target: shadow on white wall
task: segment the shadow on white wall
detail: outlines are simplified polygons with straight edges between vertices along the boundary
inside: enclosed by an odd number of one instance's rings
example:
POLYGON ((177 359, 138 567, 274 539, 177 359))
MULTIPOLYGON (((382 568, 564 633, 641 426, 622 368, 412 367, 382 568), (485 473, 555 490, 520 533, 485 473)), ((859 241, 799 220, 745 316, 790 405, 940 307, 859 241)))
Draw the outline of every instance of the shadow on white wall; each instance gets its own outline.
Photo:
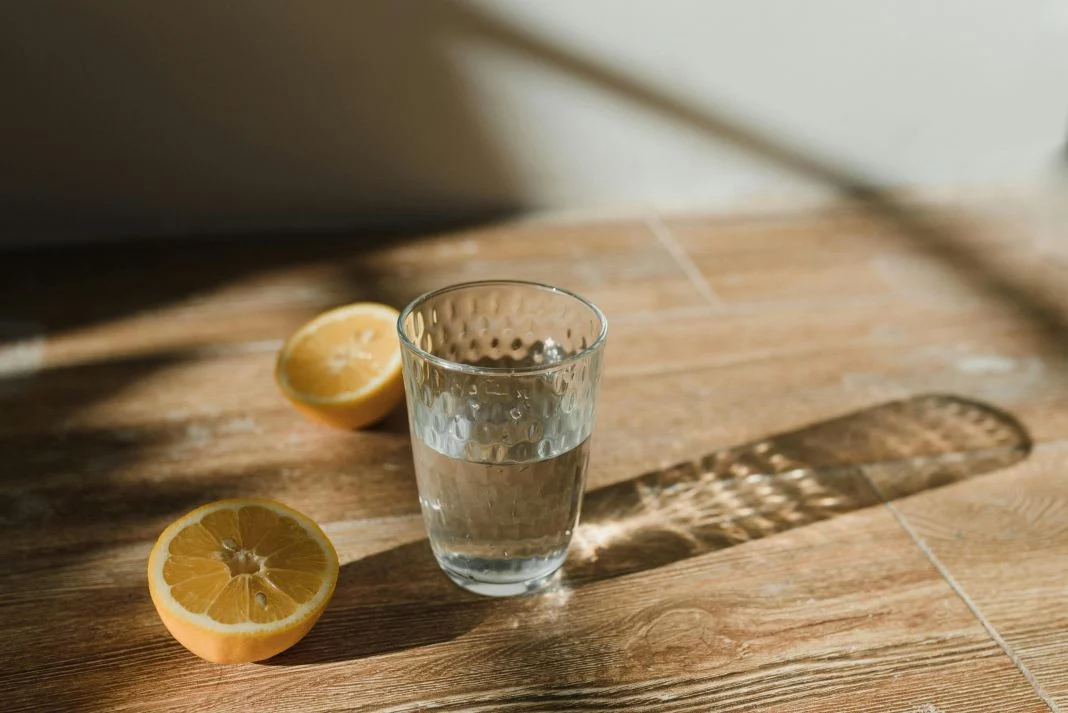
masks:
POLYGON ((1065 52, 1068 22, 1057 23, 1042 0, 1024 0, 1009 11, 995 3, 949 1, 937 11, 919 0, 896 3, 891 11, 829 0, 807 4, 804 12, 785 0, 763 0, 744 10, 731 3, 676 0, 615 5, 601 2, 475 3, 456 0, 283 3, 254 2, 147 4, 124 0, 110 3, 13 2, 0 6, 0 71, 9 99, 0 117, 0 214, 7 240, 46 235, 206 233, 395 225, 433 218, 528 208, 652 203, 714 206, 753 194, 841 188, 844 183, 886 184, 1018 180, 1045 161, 1062 137, 1065 96, 1050 80, 1065 52))

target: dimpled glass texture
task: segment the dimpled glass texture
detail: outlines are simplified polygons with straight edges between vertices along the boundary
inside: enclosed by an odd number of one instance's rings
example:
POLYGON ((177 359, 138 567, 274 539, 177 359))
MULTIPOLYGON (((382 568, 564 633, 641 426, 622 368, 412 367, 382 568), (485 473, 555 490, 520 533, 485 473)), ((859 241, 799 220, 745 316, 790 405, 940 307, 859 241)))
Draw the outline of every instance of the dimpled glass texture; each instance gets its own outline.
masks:
POLYGON ((402 344, 404 376, 420 500, 432 547, 441 567, 457 584, 482 594, 509 595, 535 589, 562 564, 578 517, 607 325, 600 310, 576 295, 549 286, 517 282, 482 282, 451 287, 420 297, 402 312, 398 326, 402 344))

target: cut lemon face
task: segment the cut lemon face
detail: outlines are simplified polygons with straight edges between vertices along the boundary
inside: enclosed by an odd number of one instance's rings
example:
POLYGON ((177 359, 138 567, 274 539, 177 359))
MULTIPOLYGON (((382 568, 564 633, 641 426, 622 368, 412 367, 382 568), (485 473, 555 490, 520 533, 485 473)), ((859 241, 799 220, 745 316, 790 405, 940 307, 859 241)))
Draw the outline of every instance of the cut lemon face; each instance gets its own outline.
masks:
POLYGON ((267 659, 294 645, 312 628, 334 592, 339 569, 337 556, 328 538, 314 522, 297 511, 268 499, 221 500, 201 507, 178 519, 163 531, 152 550, 147 564, 150 595, 165 626, 180 643, 202 658, 219 663, 239 663, 267 659))
POLYGON ((386 416, 403 398, 400 347, 396 329, 398 312, 391 307, 372 303, 357 303, 325 312, 303 326, 286 341, 279 354, 276 370, 276 380, 283 393, 300 412, 312 419, 336 427, 354 429, 369 425, 386 416))

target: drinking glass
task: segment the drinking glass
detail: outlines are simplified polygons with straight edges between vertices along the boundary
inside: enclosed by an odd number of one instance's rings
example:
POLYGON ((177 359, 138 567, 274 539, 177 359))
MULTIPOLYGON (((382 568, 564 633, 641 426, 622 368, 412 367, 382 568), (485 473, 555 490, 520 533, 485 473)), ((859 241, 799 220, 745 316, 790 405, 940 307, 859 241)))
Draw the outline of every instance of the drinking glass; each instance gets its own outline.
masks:
POLYGON ((404 309, 398 321, 415 467, 421 507, 431 546, 441 568, 458 586, 484 595, 508 596, 536 590, 562 566, 579 515, 607 327, 606 317, 596 306, 571 292, 542 284, 514 281, 488 281, 451 286, 419 297, 404 309))

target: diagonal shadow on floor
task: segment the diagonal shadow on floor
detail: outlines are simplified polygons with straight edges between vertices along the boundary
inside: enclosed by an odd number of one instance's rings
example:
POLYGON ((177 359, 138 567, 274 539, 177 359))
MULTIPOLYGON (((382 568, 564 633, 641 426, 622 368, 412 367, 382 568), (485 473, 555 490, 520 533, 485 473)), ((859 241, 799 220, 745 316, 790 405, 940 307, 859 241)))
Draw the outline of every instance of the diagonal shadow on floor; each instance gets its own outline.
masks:
MULTIPOLYGON (((662 566, 1008 467, 1028 457, 1033 444, 1025 428, 1011 415, 992 406, 951 395, 922 395, 869 408, 638 476, 588 493, 567 564, 556 586, 572 589, 662 566)), ((470 632, 493 611, 522 611, 530 598, 499 600, 481 598, 454 587, 438 569, 425 539, 343 565, 334 600, 318 625, 301 644, 267 663, 297 665, 360 658, 449 641, 470 632)), ((554 595, 552 588, 534 597, 554 595)))

